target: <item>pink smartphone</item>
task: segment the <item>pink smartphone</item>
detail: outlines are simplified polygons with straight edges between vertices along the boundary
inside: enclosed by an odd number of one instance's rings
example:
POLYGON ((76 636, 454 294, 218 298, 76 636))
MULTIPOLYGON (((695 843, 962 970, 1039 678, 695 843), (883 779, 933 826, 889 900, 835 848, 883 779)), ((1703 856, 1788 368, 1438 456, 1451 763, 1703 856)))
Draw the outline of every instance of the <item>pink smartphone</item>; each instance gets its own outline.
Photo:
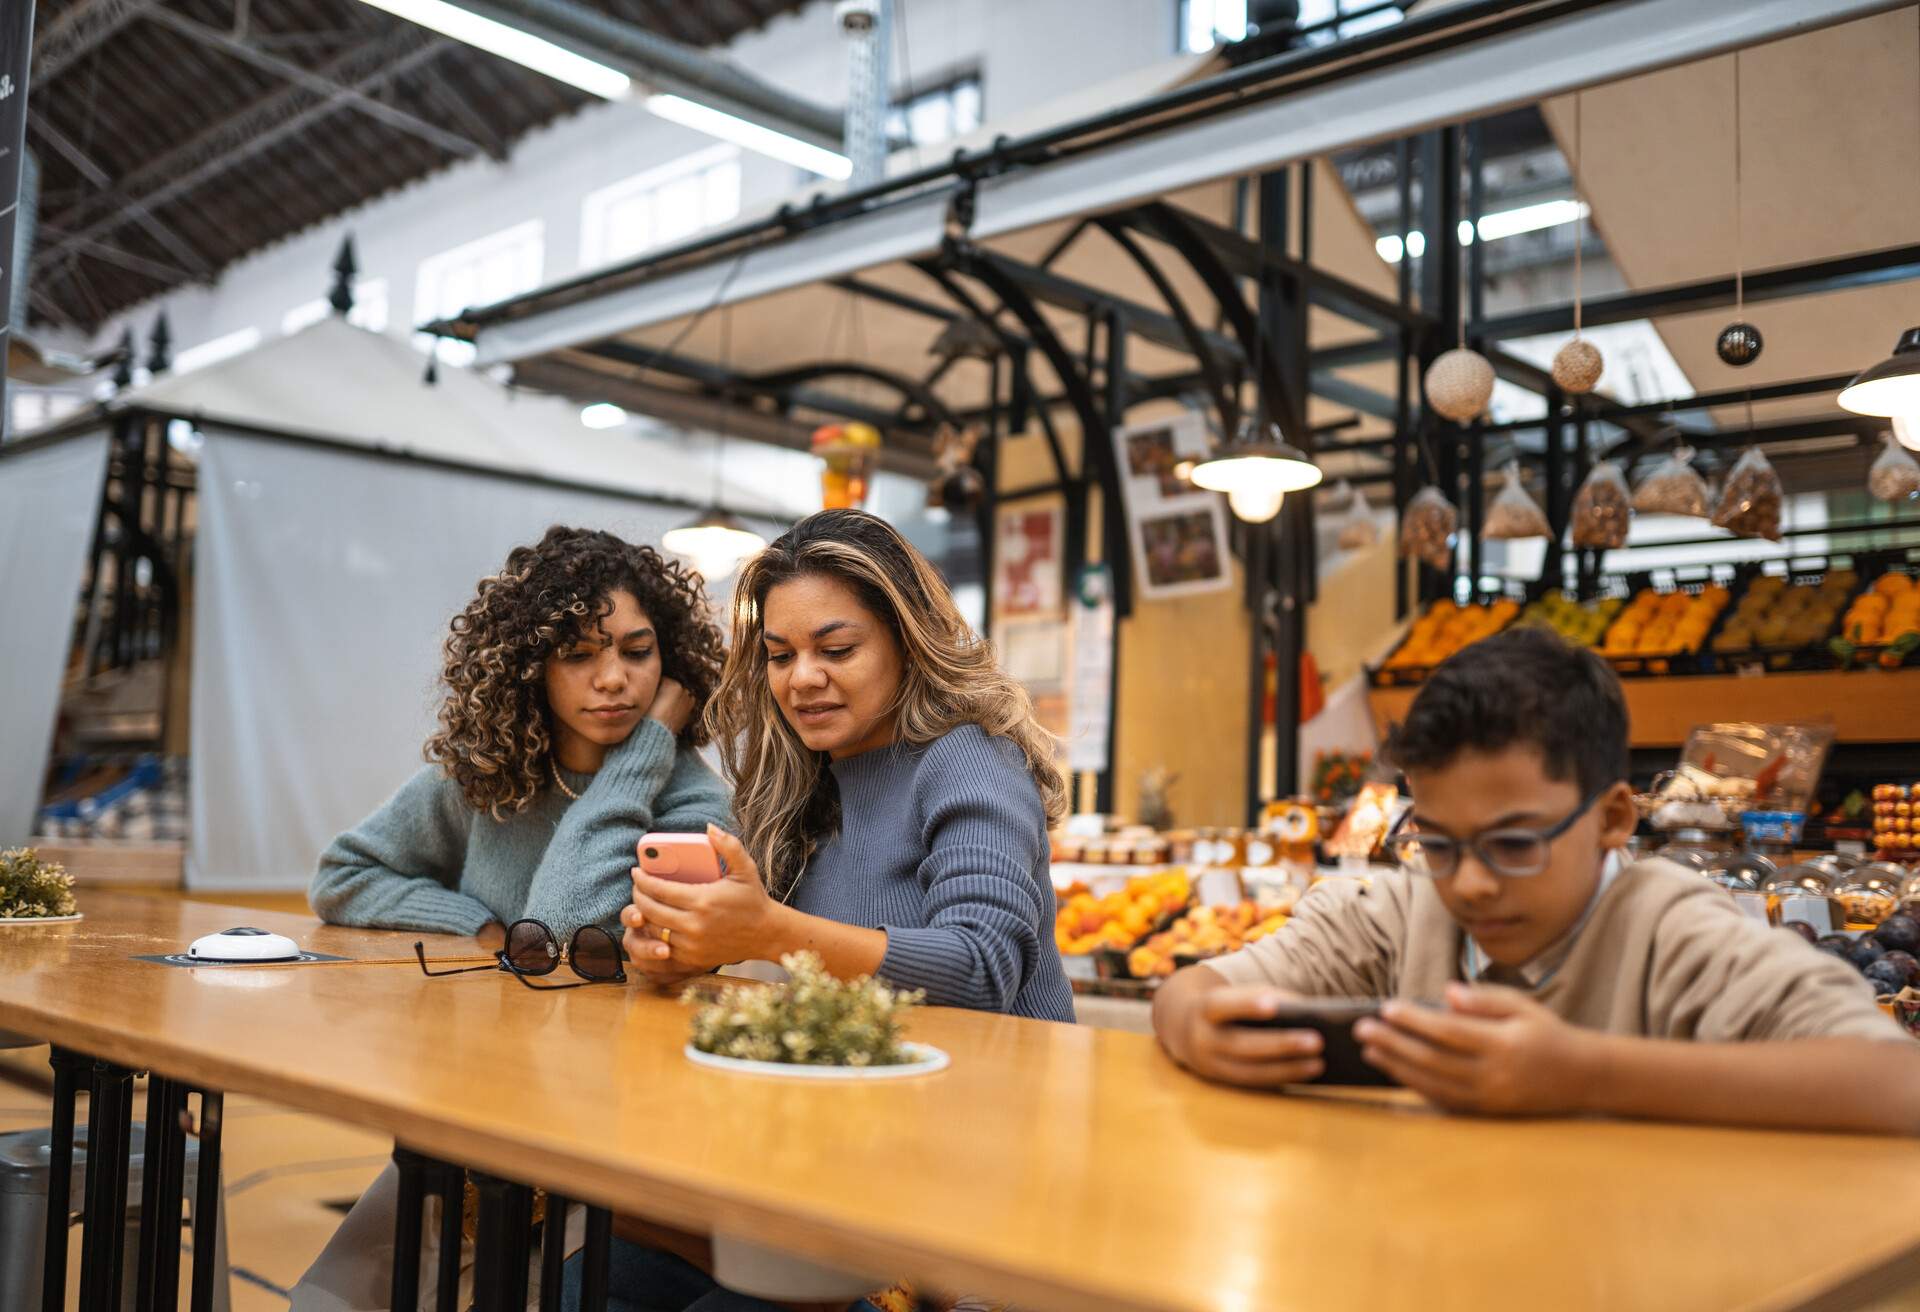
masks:
POLYGON ((719 881, 723 876, 721 860, 705 834, 673 833, 648 833, 639 840, 637 847, 640 867, 648 874, 680 882, 698 883, 719 881))

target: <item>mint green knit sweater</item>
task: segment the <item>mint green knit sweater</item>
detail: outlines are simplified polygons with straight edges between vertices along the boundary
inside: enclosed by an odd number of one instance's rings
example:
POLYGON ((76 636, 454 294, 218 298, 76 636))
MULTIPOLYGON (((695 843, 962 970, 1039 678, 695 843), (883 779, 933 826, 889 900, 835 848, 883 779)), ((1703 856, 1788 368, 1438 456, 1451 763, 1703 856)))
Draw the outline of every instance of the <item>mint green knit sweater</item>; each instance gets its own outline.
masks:
POLYGON ((610 750, 596 774, 560 773, 578 801, 549 786, 524 811, 499 822, 473 810, 439 766, 425 766, 359 826, 337 837, 322 855, 308 892, 315 912, 328 923, 471 935, 491 921, 507 924, 526 916, 544 921, 564 939, 583 924, 602 924, 619 935, 618 911, 629 902, 636 841, 646 832, 703 832, 708 823, 731 826, 729 790, 691 748, 678 747, 670 731, 648 718, 622 743, 610 750))

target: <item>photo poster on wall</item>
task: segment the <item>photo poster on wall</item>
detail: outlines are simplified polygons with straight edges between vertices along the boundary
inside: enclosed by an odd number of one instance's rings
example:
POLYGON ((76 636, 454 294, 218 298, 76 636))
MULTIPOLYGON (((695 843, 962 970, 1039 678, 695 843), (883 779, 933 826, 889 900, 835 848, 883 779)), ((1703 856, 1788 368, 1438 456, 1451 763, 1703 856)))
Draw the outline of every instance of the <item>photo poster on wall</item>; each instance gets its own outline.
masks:
POLYGON ((1219 494, 1195 488, 1177 476, 1174 469, 1183 462, 1203 459, 1211 446, 1207 426, 1197 413, 1176 418, 1115 428, 1113 434, 1118 459, 1139 594, 1146 599, 1165 599, 1225 589, 1231 585, 1226 521, 1219 494))
POLYGON ((1064 509, 1060 502, 1004 503, 996 511, 992 596, 995 618, 993 629, 1003 668, 1027 689, 1041 725, 1063 739, 1068 730, 1067 683, 1069 633, 1064 613, 1063 576, 1064 509))

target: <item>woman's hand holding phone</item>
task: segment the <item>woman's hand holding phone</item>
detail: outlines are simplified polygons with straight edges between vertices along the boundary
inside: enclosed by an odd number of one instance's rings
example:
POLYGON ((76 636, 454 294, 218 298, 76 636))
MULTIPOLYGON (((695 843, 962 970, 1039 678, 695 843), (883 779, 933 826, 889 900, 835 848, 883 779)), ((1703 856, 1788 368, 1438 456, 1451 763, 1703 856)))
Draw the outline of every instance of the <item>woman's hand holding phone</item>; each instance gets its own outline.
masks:
POLYGON ((632 872, 634 890, 631 905, 623 909, 624 945, 630 960, 640 974, 658 986, 670 986, 717 967, 752 958, 765 957, 777 951, 776 923, 781 907, 766 894, 756 864, 736 837, 710 825, 705 836, 722 863, 722 878, 709 882, 689 883, 653 874, 637 865, 632 872))

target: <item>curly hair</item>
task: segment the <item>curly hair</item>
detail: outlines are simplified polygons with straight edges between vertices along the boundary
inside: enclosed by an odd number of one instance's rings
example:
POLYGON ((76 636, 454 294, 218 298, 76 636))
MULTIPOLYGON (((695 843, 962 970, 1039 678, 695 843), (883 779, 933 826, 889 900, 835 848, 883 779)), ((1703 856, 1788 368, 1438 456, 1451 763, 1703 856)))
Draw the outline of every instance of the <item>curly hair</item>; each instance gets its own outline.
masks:
POLYGON ((710 619, 701 575, 647 547, 631 544, 605 532, 554 525, 536 545, 515 547, 500 572, 481 579, 474 599, 451 621, 440 675, 447 691, 439 710, 439 729, 425 743, 425 759, 442 766, 473 809, 499 820, 524 810, 544 787, 554 733, 543 681, 547 656, 573 647, 612 610, 611 593, 629 591, 655 626, 664 677, 678 681, 695 701, 695 712, 680 737, 689 746, 708 742, 702 711, 717 686, 724 656, 720 631, 710 619))

